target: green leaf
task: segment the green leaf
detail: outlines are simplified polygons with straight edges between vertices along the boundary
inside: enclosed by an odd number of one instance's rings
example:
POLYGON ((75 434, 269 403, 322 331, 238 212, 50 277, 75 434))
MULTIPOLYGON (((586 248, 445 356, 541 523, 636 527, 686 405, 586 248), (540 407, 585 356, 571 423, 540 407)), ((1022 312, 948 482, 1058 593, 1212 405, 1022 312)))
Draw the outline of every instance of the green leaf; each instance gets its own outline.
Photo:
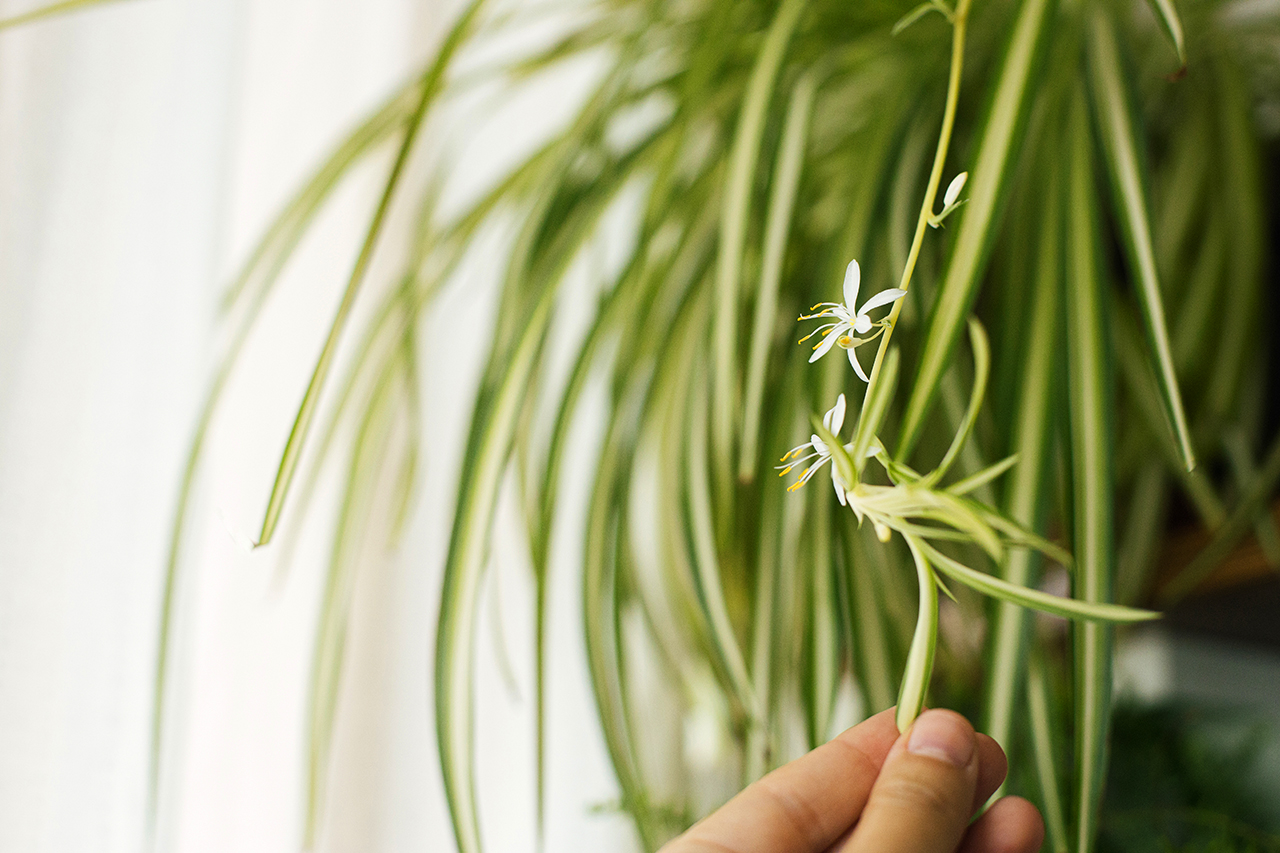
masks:
MULTIPOLYGON (((888 453, 881 440, 877 437, 872 440, 872 446, 869 452, 884 468, 890 479, 895 484, 916 484, 922 480, 922 476, 908 465, 893 459, 888 453)), ((964 494, 961 492, 952 492, 952 494, 964 494)))
POLYGON ((1134 476, 1124 528, 1119 540, 1116 565, 1116 600, 1121 603, 1134 603, 1147 594, 1168 526, 1168 477, 1161 461, 1153 459, 1143 464, 1134 476))
POLYGON ((1092 98, 1101 138, 1125 249, 1139 302, 1149 347, 1154 358, 1165 415, 1176 437, 1183 465, 1189 470, 1195 468, 1195 459, 1170 345, 1148 213, 1146 180, 1139 157, 1139 142, 1133 108, 1129 100, 1117 40, 1110 20, 1102 10, 1095 10, 1090 22, 1089 67, 1092 98))
POLYGON ((948 528, 924 524, 915 524, 908 522, 896 522, 893 529, 905 535, 912 535, 926 540, 937 541, 946 541, 973 545, 972 538, 969 534, 948 528))
MULTIPOLYGON (((438 282, 419 288, 420 283, 407 276, 398 289, 387 294, 373 318, 366 323, 364 334, 348 364, 346 374, 330 408, 327 422, 314 443, 313 459, 301 484, 295 488, 294 510, 298 519, 305 518, 327 466, 333 446, 350 413, 367 408, 372 398, 371 389, 378 388, 390 374, 401 373, 410 389, 406 393, 416 398, 410 375, 415 369, 411 358, 406 365, 400 351, 413 345, 417 315, 424 302, 436 292, 438 282)), ((299 523, 286 530, 280 544, 276 567, 277 576, 281 581, 289 570, 297 544, 305 526, 299 523)), ((400 507, 406 506, 412 479, 407 471, 400 507)), ((417 403, 410 404, 410 418, 417 418, 417 403)), ((407 464, 417 464, 408 459, 407 464)))
POLYGON ((340 143, 289 201, 263 234, 221 299, 224 310, 232 308, 248 295, 270 289, 311 224, 342 179, 350 174, 354 165, 403 127, 413 114, 421 95, 422 78, 417 75, 397 91, 340 143))
POLYGON ((549 321, 555 289, 548 286, 529 320, 507 369, 505 378, 491 401, 478 402, 464 463, 457 507, 443 579, 441 608, 437 626, 435 677, 436 728, 445 789, 460 853, 477 853, 481 850, 473 771, 472 679, 474 664, 476 604, 488 550, 488 536, 494 508, 528 382, 549 321))
MULTIPOLYGON (((773 732, 783 672, 786 668, 786 657, 776 654, 784 624, 782 592, 785 588, 791 562, 789 553, 784 556, 784 546, 789 538, 785 532, 799 530, 798 519, 788 516, 788 510, 794 511, 801 502, 788 500, 784 489, 766 486, 761 491, 761 516, 757 571, 755 579, 750 653, 751 678, 759 703, 760 716, 748 722, 742 780, 745 785, 759 779, 777 763, 777 745, 773 732)), ((787 440, 788 417, 771 419, 773 430, 766 440, 781 445, 787 440)), ((782 411, 795 412, 797 395, 793 387, 784 387, 782 411)))
POLYGON ((963 532, 994 561, 1002 560, 1004 553, 1004 545, 992 524, 991 520, 1000 520, 998 514, 992 513, 980 504, 942 492, 929 493, 932 503, 939 505, 937 509, 919 513, 919 517, 937 521, 950 525, 963 532))
POLYGON ((27 12, 0 19, 0 31, 10 28, 30 23, 49 17, 115 1, 113 0, 63 0, 63 2, 57 2, 36 8, 27 12))
POLYGON ((1155 379, 1152 375, 1148 361, 1143 357, 1136 324, 1130 317, 1128 307, 1115 298, 1112 302, 1111 312, 1116 358, 1120 376, 1129 392, 1129 400, 1140 421, 1154 440, 1158 450, 1177 477, 1185 494, 1205 525, 1212 530, 1222 523, 1225 513, 1222 502, 1205 472, 1199 468, 1188 471, 1183 464, 1171 432, 1163 428, 1164 418, 1155 379))
POLYGON ((1201 236, 1204 227, 1221 227, 1221 214, 1210 215, 1206 221, 1203 217, 1211 198, 1209 190, 1214 180, 1212 162, 1215 157, 1213 136, 1215 131, 1209 98, 1198 97, 1190 100, 1187 111, 1181 116, 1179 131, 1168 139, 1169 149, 1158 172, 1158 201, 1153 212, 1156 220, 1153 230, 1156 241, 1157 256, 1166 284, 1177 283, 1176 273, 1184 250, 1190 238, 1201 236))
POLYGON ((1185 68, 1187 64, 1187 59, 1182 24, 1178 13, 1171 0, 1147 0, 1173 46, 1177 55, 1181 67, 1185 68))
POLYGON ((692 403, 692 414, 688 427, 686 490, 694 556, 695 573, 699 594, 707 613, 715 652, 737 700, 751 717, 759 714, 744 657, 729 615, 716 547, 709 476, 710 466, 707 450, 708 418, 704 395, 699 392, 705 385, 705 374, 697 374, 693 383, 695 399, 692 403))
MULTIPOLYGON (((1223 447, 1229 462, 1234 482, 1242 492, 1248 492, 1257 474, 1252 452, 1247 438, 1241 429, 1230 429, 1223 435, 1223 447)), ((1280 534, 1273 516, 1268 507, 1262 506, 1254 522, 1254 534, 1268 566, 1273 569, 1280 569, 1280 534)))
POLYGON ((317 841, 324 809, 333 732, 340 690, 350 608, 362 546, 376 506, 376 489, 386 463, 395 413, 397 378, 393 372, 383 372, 366 407, 356 436, 337 522, 317 626, 313 656, 308 717, 307 784, 304 848, 313 849, 317 841))
POLYGON ((945 455, 937 467, 923 478, 922 485, 930 488, 940 481, 958 457, 973 428, 983 401, 990 369, 990 347, 985 331, 976 319, 970 317, 968 325, 974 360, 974 373, 973 384, 968 405, 964 416, 945 455))
POLYGON ((383 229, 390 206, 413 148, 417 133, 424 121, 429 107, 444 85, 445 74, 452 58, 467 36, 485 0, 473 0, 449 33, 436 57, 423 76, 419 101, 407 124, 400 147, 367 230, 360 252, 354 265, 289 435, 267 505, 256 547, 270 543, 277 525, 319 402, 320 393, 328 376, 338 343, 354 305, 383 229))
POLYGON ((946 488, 947 492, 958 496, 967 494, 997 479, 1016 465, 1019 458, 1017 454, 1013 454, 973 474, 954 483, 946 488))
POLYGON ((1213 379, 1207 389, 1204 413, 1209 426, 1219 425, 1228 418, 1232 403, 1237 399, 1243 375, 1255 351, 1251 345, 1255 341, 1262 287, 1262 267, 1267 245, 1263 223, 1266 217, 1262 193, 1265 182, 1262 176, 1261 159, 1253 122, 1253 100, 1239 70, 1229 65, 1225 57, 1216 69, 1214 97, 1219 109, 1215 160, 1219 165, 1217 191, 1221 193, 1219 204, 1224 212, 1230 246, 1227 258, 1227 286, 1222 312, 1215 326, 1220 332, 1218 350, 1211 372, 1213 379))
POLYGON ((917 620, 899 692, 895 720, 899 732, 906 732, 924 707, 931 676, 936 649, 938 626, 938 584, 929 562, 925 556, 927 546, 913 537, 905 537, 916 567, 919 596, 917 620))
POLYGON ((933 565, 945 575, 985 595, 1020 606, 1068 619, 1099 623, 1136 623, 1160 618, 1160 613, 1106 603, 1094 603, 1054 595, 1008 582, 997 577, 967 567, 924 542, 917 539, 917 545, 933 565))
MULTIPOLYGON (((679 219, 684 205, 694 210, 693 221, 683 225, 679 240, 665 260, 653 261, 639 247, 614 289, 610 291, 582 342, 560 400, 543 462, 538 485, 538 512, 530 525, 531 551, 535 583, 535 728, 539 824, 545 811, 546 656, 547 601, 551 538, 558 500, 561 464, 580 396, 609 336, 640 315, 646 319, 637 326, 647 326, 657 311, 643 302, 658 298, 651 290, 667 291, 683 299, 696 275, 697 259, 707 256, 714 241, 714 219, 707 207, 698 205, 701 196, 696 190, 684 195, 667 212, 669 222, 679 219)), ((622 364, 634 367, 645 362, 644 353, 653 336, 634 336, 619 343, 617 360, 622 364)), ((670 317, 656 318, 655 326, 668 329, 670 317)), ((652 239, 652 234, 644 234, 641 242, 652 239)))
MULTIPOLYGON (((708 270, 704 270, 685 310, 676 317, 670 343, 659 353, 651 392, 652 406, 647 413, 648 426, 654 434, 655 452, 660 459, 682 460, 686 451, 687 427, 692 399, 692 373, 686 367, 698 357, 707 319, 710 315, 711 278, 708 270)), ((686 466, 678 461, 659 467, 656 476, 657 494, 663 496, 656 507, 660 521, 659 551, 665 564, 661 581, 670 600, 673 616, 699 654, 712 666, 716 661, 707 614, 698 593, 686 499, 686 466)))
MULTIPOLYGON (((864 407, 859 416, 851 448, 849 453, 855 476, 845 481, 850 485, 857 484, 868 453, 884 419, 896 388, 899 364, 899 355, 897 347, 892 347, 886 355, 880 374, 871 388, 871 395, 864 400, 864 407)), ((840 476, 846 476, 843 468, 840 476)))
POLYGON ((530 525, 530 548, 535 584, 535 759, 537 778, 537 816, 538 836, 541 840, 545 814, 546 744, 546 709, 547 617, 551 532, 554 525, 561 461, 574 411, 598 350, 618 319, 622 306, 632 307, 629 291, 633 283, 640 281, 642 275, 623 273, 620 284, 610 293, 585 336, 561 398, 540 478, 538 514, 530 525))
POLYGON ((832 513, 831 495, 824 487, 809 490, 810 511, 805 531, 810 565, 804 573, 810 587, 806 623, 806 671, 804 700, 809 749, 813 749, 829 740, 832 714, 840 673, 840 653, 837 623, 838 600, 833 586, 832 513))
POLYGON ((624 456, 622 449, 629 424, 628 419, 614 418, 602 451, 588 516, 583 572, 583 613, 588 667, 606 744, 623 796, 623 806, 637 816, 636 824, 645 849, 655 849, 660 841, 651 833, 651 822, 646 819, 647 799, 635 746, 630 730, 621 667, 622 654, 618 613, 620 595, 616 551, 621 545, 621 534, 617 528, 617 504, 623 476, 620 464, 624 456))
POLYGON ((739 405, 738 370, 740 362, 738 335, 742 259, 748 227, 752 191, 768 107, 790 38, 806 5, 805 0, 784 0, 766 34, 755 63, 743 99, 731 153, 722 210, 713 335, 712 418, 712 457, 716 472, 717 496, 726 505, 730 491, 732 447, 739 405))
POLYGON ((1175 367, 1187 376, 1192 368, 1205 364, 1204 354, 1216 343, 1220 333, 1216 321, 1221 308, 1221 295, 1226 283, 1227 245, 1221 214, 1210 217, 1195 249, 1195 259, 1187 279, 1184 298, 1178 308, 1172 341, 1175 367))
POLYGON ((1007 49, 995 84, 994 95, 979 135, 970 172, 968 201, 939 294, 925 331, 919 365, 906 410, 895 456, 900 459, 908 458, 920 436, 926 416, 972 304, 995 236, 999 212, 1008 190, 1022 130, 1026 125, 1034 93, 1033 84, 1042 43, 1050 30, 1054 0, 1024 0, 1011 27, 1007 49))
POLYGON ((937 0, 927 0, 901 17, 893 26, 891 30, 891 36, 897 36, 930 12, 937 12, 950 21, 951 17, 945 7, 937 0))
POLYGON ((1021 525, 974 501, 974 508, 983 520, 1004 535, 1012 546, 1032 549, 1054 560, 1069 569, 1073 564, 1073 557, 1068 551, 1021 525))
MULTIPOLYGON (((1113 544, 1112 382, 1109 376, 1103 286, 1099 268, 1098 228, 1089 117, 1082 98, 1075 97, 1068 115, 1069 173, 1067 199, 1067 308, 1069 388, 1076 596, 1084 603, 1104 607, 1112 596, 1113 544)), ((1093 848, 1104 779, 1111 708, 1112 631, 1104 624, 1085 623, 1074 630, 1076 728, 1075 852, 1089 853, 1093 848)))
MULTIPOLYGON (((404 92, 399 92, 341 145, 269 228, 228 294, 237 302, 242 293, 253 293, 235 323, 229 344, 206 391, 184 464, 171 526, 162 588, 152 706, 150 767, 148 778, 148 822, 155 823, 162 743, 164 737, 169 662, 175 602, 180 582, 179 572, 191 499, 209 428, 223 392, 276 281, 278 273, 308 223, 339 178, 359 156, 401 124, 413 106, 403 106, 404 92)), ((343 410, 358 371, 370 351, 373 332, 358 352, 351 376, 335 409, 343 410)), ((389 300, 383 315, 372 324, 375 330, 381 326, 395 300, 389 300)), ((329 445, 328 437, 321 444, 329 445)))
POLYGON ((1033 654, 1028 667, 1027 688, 1027 709, 1032 737, 1032 748, 1041 796, 1041 805, 1045 823, 1048 846, 1052 853, 1066 853, 1069 849, 1062 795, 1059 785, 1054 731, 1058 728, 1050 707, 1048 677, 1039 655, 1033 654))
POLYGON ((855 646, 858 664, 859 683, 866 692, 869 713, 874 714, 891 707, 895 702, 894 679, 890 650, 890 633, 877 587, 882 568, 890 572, 894 567, 871 553, 871 549, 880 549, 880 543, 859 529, 854 519, 846 513, 840 513, 847 520, 841 525, 845 549, 847 582, 850 587, 852 618, 857 639, 855 646))
POLYGON ((1203 582, 1253 527, 1260 512, 1265 511, 1266 501, 1273 493, 1280 478, 1280 435, 1273 440, 1262 462, 1237 504, 1203 550, 1159 590, 1159 600, 1163 606, 1173 606, 1203 582))
MULTIPOLYGON (((472 421, 445 570, 440 614, 437 625, 435 688, 437 732, 445 787, 460 853, 477 853, 479 842, 473 763, 471 674, 474 667, 474 630, 478 590, 487 558, 488 534, 500 484, 550 324, 551 308, 566 268, 591 233, 608 201, 623 189, 627 177, 644 162, 648 147, 641 146, 614 164, 613 170, 575 199, 576 207, 568 214, 558 209, 550 234, 538 226, 552 216, 547 190, 532 204, 538 215, 528 222, 522 237, 528 236, 525 248, 515 250, 506 285, 517 294, 524 284, 526 301, 536 298, 529 312, 507 320, 517 329, 512 346, 504 345, 501 332, 496 338, 472 421)), ((572 151, 580 128, 593 123, 585 118, 563 138, 564 147, 572 151)), ((552 172, 546 186, 559 187, 564 174, 552 172)), ((568 169, 571 158, 559 161, 560 170, 568 169)))
MULTIPOLYGON (((935 104, 920 99, 925 102, 915 104, 913 109, 904 105, 902 113, 911 120, 906 123, 896 153, 896 166, 891 170, 884 167, 890 182, 886 188, 887 206, 884 223, 890 268, 896 270, 906 269, 921 206, 921 176, 929 174, 931 155, 936 155, 938 123, 935 104)), ((934 282, 926 277, 911 286, 904 308, 913 308, 913 313, 922 311, 932 297, 934 282)))
POLYGON ((816 91, 816 79, 811 73, 803 75, 795 85, 787 113, 775 168, 767 219, 760 287, 757 295, 747 367, 747 380, 743 416, 743 429, 738 471, 739 481, 748 482, 754 478, 757 462, 759 433, 769 349, 777 319, 779 286, 792 222, 793 209, 808 137, 809 118, 816 91))

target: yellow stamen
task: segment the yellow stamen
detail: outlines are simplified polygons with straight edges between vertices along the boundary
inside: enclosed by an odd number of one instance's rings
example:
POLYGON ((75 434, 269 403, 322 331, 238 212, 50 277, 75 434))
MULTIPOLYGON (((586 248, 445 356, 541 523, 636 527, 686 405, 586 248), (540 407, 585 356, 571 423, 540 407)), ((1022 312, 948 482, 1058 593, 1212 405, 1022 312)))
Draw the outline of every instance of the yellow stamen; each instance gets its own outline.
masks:
POLYGON ((794 492, 800 488, 804 485, 806 481, 800 480, 788 487, 787 492, 794 492))

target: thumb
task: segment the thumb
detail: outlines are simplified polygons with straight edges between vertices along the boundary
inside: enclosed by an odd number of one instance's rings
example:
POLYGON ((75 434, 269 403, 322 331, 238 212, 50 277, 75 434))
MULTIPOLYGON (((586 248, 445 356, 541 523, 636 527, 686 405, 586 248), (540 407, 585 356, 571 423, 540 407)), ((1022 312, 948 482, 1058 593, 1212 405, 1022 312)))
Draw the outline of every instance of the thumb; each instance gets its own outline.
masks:
POLYGON ((840 853, 953 853, 960 842, 972 813, 979 768, 977 739, 973 728, 963 716, 948 710, 931 710, 924 712, 890 750, 861 817, 840 853))

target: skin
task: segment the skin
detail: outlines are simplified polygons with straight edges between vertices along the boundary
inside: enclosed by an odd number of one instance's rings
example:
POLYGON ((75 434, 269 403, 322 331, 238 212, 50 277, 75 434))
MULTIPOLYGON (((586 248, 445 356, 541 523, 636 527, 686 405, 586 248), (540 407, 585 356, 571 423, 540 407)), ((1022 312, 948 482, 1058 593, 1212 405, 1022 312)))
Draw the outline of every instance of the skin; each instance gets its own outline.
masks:
POLYGON ((667 845, 659 853, 1036 853, 1043 842, 1044 828, 1039 812, 1026 799, 1003 797, 975 820, 971 819, 1002 782, 1007 772, 1007 759, 996 741, 975 731, 963 716, 947 710, 926 710, 906 734, 898 736, 892 708, 848 730, 799 759, 774 770, 667 845))

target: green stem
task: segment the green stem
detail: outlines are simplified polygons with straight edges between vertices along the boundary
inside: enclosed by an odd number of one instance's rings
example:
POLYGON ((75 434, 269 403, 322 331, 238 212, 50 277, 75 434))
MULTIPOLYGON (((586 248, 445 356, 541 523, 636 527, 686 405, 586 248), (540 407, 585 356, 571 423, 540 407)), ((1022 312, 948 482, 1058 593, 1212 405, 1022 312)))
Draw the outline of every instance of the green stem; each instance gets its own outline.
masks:
MULTIPOLYGON (((932 214, 950 143, 958 103, 968 16, 972 0, 960 0, 954 14, 951 64, 943 119, 933 164, 913 239, 899 285, 899 289, 908 290, 918 260, 929 219, 932 214)), ((897 300, 890 311, 868 381, 864 404, 876 382, 904 301, 897 300)))
POLYGON ((938 626, 938 583, 932 567, 913 536, 904 536, 915 562, 919 587, 919 608, 916 627, 910 648, 900 690, 895 719, 899 732, 906 732, 922 710, 930 681, 936 649, 938 626))

